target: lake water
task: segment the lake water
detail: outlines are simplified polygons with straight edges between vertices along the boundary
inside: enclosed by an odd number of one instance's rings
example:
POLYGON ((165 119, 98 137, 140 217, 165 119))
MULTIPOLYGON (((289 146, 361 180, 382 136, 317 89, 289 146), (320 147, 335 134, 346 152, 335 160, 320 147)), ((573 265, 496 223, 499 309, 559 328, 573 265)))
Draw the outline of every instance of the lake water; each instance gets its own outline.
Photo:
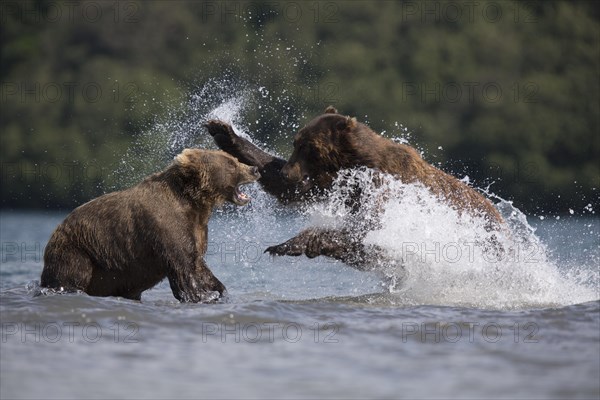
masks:
POLYGON ((438 212, 419 213, 419 206, 403 204, 402 221, 386 215, 387 224, 368 239, 404 251, 408 276, 399 280, 392 270, 358 271, 329 259, 271 258, 261 253, 269 245, 286 239, 303 227, 331 217, 332 207, 315 208, 307 212, 282 208, 255 187, 250 189, 255 199, 247 208, 228 207, 215 213, 209 227, 208 265, 228 288, 229 300, 219 304, 179 304, 172 296, 167 281, 144 293, 140 302, 116 298, 95 298, 82 294, 38 295, 43 249, 53 229, 67 214, 48 212, 1 212, 0 315, 1 319, 0 398, 12 398, 480 398, 598 398, 600 394, 600 306, 598 286, 600 220, 594 217, 529 219, 536 233, 526 232, 530 246, 506 262, 487 264, 463 242, 455 242, 449 230, 461 236, 477 228, 461 229, 439 222, 434 226, 425 218, 433 213, 437 222, 445 217, 438 212), (405 218, 421 218, 419 225, 405 218))

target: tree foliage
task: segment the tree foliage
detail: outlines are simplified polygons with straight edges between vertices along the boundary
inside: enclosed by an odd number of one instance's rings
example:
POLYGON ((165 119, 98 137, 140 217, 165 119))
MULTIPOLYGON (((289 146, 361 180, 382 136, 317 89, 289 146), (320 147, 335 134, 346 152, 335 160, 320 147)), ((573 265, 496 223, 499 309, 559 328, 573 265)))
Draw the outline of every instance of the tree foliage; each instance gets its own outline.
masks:
MULTIPOLYGON (((263 88, 286 99, 262 108, 259 94, 243 118, 258 140, 285 155, 290 153, 291 136, 299 126, 331 104, 389 136, 405 136, 431 162, 460 177, 468 175, 477 187, 486 187, 532 212, 563 212, 597 202, 600 179, 600 12, 596 2, 458 2, 332 1, 298 2, 100 1, 96 2, 4 1, 0 29, 2 207, 72 207, 107 190, 123 156, 137 157, 127 151, 162 116, 197 89, 226 76, 252 89, 263 88)), ((149 165, 155 171, 164 165, 149 165)))

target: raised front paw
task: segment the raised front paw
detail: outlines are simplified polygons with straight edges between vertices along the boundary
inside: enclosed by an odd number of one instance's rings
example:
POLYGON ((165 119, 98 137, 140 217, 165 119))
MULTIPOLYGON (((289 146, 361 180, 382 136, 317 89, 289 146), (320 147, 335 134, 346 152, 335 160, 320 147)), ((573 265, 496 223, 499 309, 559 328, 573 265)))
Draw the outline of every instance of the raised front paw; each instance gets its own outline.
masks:
POLYGON ((207 128, 209 133, 215 140, 220 147, 226 146, 230 146, 234 145, 238 137, 233 130, 233 128, 228 123, 218 120, 210 120, 203 125, 207 128))

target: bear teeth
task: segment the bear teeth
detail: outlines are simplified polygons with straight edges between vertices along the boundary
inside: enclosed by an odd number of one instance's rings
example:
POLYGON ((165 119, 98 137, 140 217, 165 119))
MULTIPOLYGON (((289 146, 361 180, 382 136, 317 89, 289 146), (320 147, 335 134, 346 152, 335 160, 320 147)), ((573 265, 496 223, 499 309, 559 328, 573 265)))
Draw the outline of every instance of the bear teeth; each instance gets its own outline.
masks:
POLYGON ((246 194, 241 191, 240 186, 236 187, 236 196, 237 200, 243 203, 245 203, 249 201, 250 199, 250 197, 246 194))

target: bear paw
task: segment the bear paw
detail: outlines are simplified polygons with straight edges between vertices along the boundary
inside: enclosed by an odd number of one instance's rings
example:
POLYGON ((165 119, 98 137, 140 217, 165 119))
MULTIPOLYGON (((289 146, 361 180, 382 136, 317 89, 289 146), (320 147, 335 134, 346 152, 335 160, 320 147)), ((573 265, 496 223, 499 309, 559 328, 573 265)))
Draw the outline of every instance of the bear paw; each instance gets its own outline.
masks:
POLYGON ((215 140, 220 147, 227 146, 225 147, 234 145, 238 137, 231 126, 225 122, 218 120, 210 120, 204 125, 207 129, 209 133, 215 140))

